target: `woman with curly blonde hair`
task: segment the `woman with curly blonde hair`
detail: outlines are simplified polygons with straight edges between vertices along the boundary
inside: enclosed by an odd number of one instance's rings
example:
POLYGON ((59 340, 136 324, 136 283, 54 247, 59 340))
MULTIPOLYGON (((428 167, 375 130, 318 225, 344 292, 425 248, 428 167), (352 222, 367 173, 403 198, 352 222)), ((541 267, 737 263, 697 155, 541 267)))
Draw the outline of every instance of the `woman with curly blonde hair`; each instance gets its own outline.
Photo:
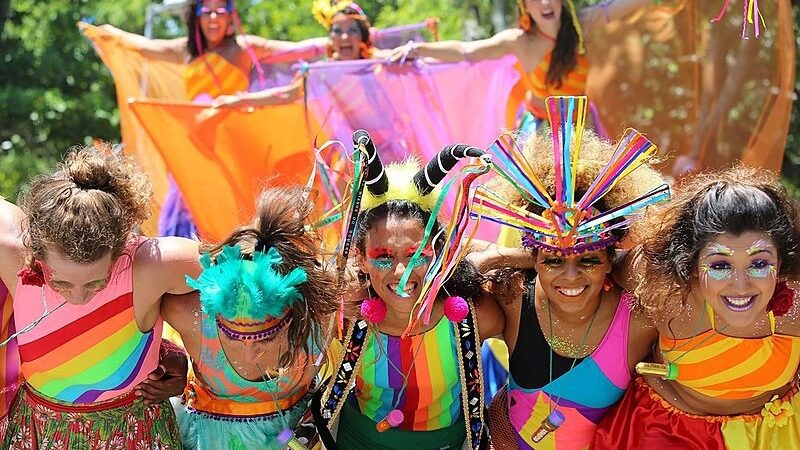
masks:
POLYGON ((19 208, 4 200, 0 201, 0 277, 11 290, 23 382, 9 413, 9 422, 2 448, 98 448, 106 444, 116 448, 177 448, 181 446, 175 419, 168 401, 145 402, 140 388, 159 364, 162 322, 159 310, 162 294, 188 292, 184 274, 197 275, 197 243, 181 238, 146 239, 138 234, 138 227, 149 217, 150 184, 146 176, 128 159, 100 143, 71 151, 55 170, 34 180, 21 195, 19 208))
POLYGON ((800 208, 771 173, 752 168, 736 167, 724 171, 696 176, 678 189, 671 203, 652 210, 635 227, 635 236, 642 245, 636 266, 638 303, 656 322, 660 336, 651 363, 639 365, 636 370, 644 376, 637 377, 616 409, 608 414, 600 426, 592 448, 796 449, 800 447, 800 398, 797 394, 797 373, 800 366, 800 309, 793 303, 794 291, 785 283, 800 276, 800 208))

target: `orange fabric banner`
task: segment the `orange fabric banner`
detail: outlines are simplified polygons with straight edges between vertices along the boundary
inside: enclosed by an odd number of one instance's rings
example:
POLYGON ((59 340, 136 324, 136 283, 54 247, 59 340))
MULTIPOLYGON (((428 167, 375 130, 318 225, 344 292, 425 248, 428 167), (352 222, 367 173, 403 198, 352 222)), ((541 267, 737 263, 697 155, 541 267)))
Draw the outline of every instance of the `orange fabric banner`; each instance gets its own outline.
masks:
POLYGON ((586 36, 587 55, 591 63, 587 89, 590 100, 597 104, 603 123, 611 136, 617 136, 626 126, 636 127, 657 144, 664 160, 664 173, 678 175, 691 168, 715 169, 727 167, 737 161, 778 172, 781 168, 794 93, 796 48, 790 0, 761 1, 760 8, 766 23, 759 38, 741 39, 742 18, 740 9, 731 11, 719 22, 711 24, 710 19, 718 14, 721 1, 670 0, 644 14, 636 14, 626 19, 605 24, 586 36))
POLYGON ((142 127, 137 118, 132 112, 127 99, 132 98, 170 99, 181 100, 185 98, 182 76, 185 65, 153 60, 143 55, 136 49, 126 47, 121 40, 102 28, 80 22, 78 26, 85 36, 91 41, 102 61, 108 68, 114 79, 119 110, 121 132, 125 152, 135 156, 152 181, 154 195, 152 199, 153 213, 150 220, 143 227, 144 234, 153 236, 157 235, 157 224, 160 208, 168 190, 167 172, 163 161, 153 142, 142 127))
POLYGON ((254 215, 254 202, 262 188, 268 184, 307 183, 313 166, 313 135, 309 132, 302 102, 261 108, 248 112, 233 108, 214 109, 186 102, 176 102, 147 99, 132 101, 129 106, 139 122, 158 145, 156 149, 181 190, 203 240, 217 243, 223 239, 235 228, 248 222, 254 215))

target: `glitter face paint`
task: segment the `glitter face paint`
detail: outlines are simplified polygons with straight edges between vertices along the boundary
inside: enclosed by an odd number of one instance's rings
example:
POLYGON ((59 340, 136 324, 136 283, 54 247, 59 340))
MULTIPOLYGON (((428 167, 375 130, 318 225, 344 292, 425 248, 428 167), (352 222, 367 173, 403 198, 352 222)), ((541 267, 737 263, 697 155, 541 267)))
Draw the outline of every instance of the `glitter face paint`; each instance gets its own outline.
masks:
POLYGON ((714 255, 730 256, 734 256, 734 251, 728 247, 722 244, 714 243, 709 246, 708 252, 709 256, 714 255))
POLYGON ((734 271, 732 267, 731 267, 725 263, 715 263, 709 264, 705 263, 701 265, 701 270, 704 274, 713 279, 717 281, 720 281, 728 279, 732 277, 734 271))
MULTIPOLYGON (((379 248, 370 249, 367 253, 368 258, 367 262, 378 270, 385 271, 390 270, 395 264, 395 257, 388 248, 381 247, 379 248)), ((414 262, 413 268, 429 265, 432 255, 432 250, 425 250, 415 262, 414 262)), ((417 247, 409 247, 405 252, 406 259, 412 257, 417 250, 417 247)))
POLYGON ((776 276, 777 272, 777 269, 775 265, 763 260, 759 260, 761 261, 756 261, 748 267, 748 275, 753 278, 766 278, 772 276, 776 276))
POLYGON ((755 242, 746 250, 746 253, 749 257, 758 253, 768 251, 769 243, 762 239, 755 242))

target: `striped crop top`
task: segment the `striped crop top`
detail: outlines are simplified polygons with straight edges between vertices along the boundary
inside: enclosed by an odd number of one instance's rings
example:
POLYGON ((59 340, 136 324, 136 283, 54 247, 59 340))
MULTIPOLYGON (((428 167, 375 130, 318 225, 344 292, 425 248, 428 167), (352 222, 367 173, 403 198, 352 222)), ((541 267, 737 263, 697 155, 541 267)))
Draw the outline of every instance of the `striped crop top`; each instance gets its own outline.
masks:
POLYGON ((217 417, 233 419, 260 418, 279 414, 278 407, 282 411, 286 411, 303 399, 312 386, 317 370, 312 361, 316 355, 296 358, 289 369, 278 378, 252 381, 245 379, 234 370, 221 345, 215 320, 204 314, 202 322, 202 346, 199 360, 194 361, 195 372, 186 389, 187 404, 190 409, 217 417))
POLYGON ((800 337, 775 334, 775 319, 773 313, 769 313, 771 335, 759 338, 744 338, 727 336, 715 329, 713 309, 707 303, 706 310, 711 320, 711 329, 690 338, 673 339, 663 335, 659 339, 660 350, 666 360, 676 365, 678 370, 676 382, 706 396, 722 399, 746 399, 779 389, 789 384, 796 375, 800 361, 800 337))

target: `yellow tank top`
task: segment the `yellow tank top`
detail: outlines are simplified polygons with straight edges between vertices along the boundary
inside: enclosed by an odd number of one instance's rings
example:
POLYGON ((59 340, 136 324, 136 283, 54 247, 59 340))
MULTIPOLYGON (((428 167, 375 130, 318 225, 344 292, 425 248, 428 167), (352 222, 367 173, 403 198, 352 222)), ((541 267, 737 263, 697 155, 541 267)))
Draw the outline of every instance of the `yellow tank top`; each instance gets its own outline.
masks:
POLYGON ((186 95, 188 99, 195 100, 199 95, 204 94, 214 98, 220 95, 228 95, 247 90, 249 85, 248 75, 239 68, 229 62, 219 54, 212 52, 208 52, 190 62, 184 72, 183 76, 186 95))

